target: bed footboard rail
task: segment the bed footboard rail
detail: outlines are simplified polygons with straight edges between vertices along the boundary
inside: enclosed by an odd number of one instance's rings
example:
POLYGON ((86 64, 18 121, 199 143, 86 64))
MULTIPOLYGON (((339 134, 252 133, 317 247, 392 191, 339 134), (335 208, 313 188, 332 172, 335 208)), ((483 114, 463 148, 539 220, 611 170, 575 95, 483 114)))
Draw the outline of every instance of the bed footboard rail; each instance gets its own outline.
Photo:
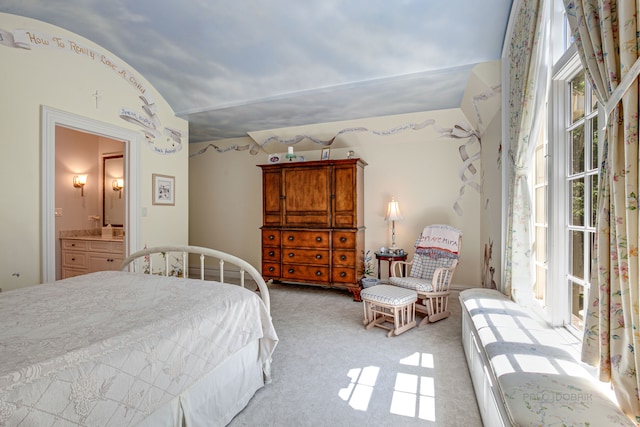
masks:
POLYGON ((159 274, 169 276, 171 271, 170 266, 170 256, 178 254, 182 264, 181 275, 177 277, 189 278, 189 267, 188 262, 189 258, 189 254, 195 254, 199 256, 199 263, 200 279, 205 281, 205 258, 217 259, 219 264, 219 281, 224 283, 224 267, 225 263, 229 263, 239 268, 240 276, 240 285, 245 288, 245 273, 248 273, 257 285, 262 299, 269 313, 270 313, 270 300, 268 288, 266 283, 256 268, 246 261, 236 256, 214 249, 196 246, 186 245, 176 245, 172 246, 159 246, 143 249, 133 253, 126 258, 122 263, 120 267, 120 271, 128 271, 146 273, 152 274, 154 265, 153 259, 153 255, 157 254, 162 255, 164 262, 159 274), (143 266, 140 266, 141 261, 143 266))

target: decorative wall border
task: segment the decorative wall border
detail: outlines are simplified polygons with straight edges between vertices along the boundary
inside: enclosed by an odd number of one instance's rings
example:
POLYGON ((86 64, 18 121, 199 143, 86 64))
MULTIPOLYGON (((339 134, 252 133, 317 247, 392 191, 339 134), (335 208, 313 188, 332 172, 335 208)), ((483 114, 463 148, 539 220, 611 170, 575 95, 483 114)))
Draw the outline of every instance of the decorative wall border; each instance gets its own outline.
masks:
MULTIPOLYGON (((162 126, 161 121, 157 114, 157 107, 147 88, 140 77, 107 54, 93 49, 71 38, 47 34, 43 32, 32 30, 18 29, 11 32, 0 28, 0 45, 15 48, 27 50, 38 49, 50 49, 73 54, 104 67, 112 71, 124 80, 136 91, 143 102, 141 113, 124 107, 120 109, 119 118, 139 126, 145 137, 146 145, 153 151, 159 154, 174 154, 182 150, 182 133, 177 130, 162 126), (161 140, 164 135, 165 141, 161 140)), ((99 95, 97 90, 93 95, 96 99, 96 109, 98 106, 99 95)))

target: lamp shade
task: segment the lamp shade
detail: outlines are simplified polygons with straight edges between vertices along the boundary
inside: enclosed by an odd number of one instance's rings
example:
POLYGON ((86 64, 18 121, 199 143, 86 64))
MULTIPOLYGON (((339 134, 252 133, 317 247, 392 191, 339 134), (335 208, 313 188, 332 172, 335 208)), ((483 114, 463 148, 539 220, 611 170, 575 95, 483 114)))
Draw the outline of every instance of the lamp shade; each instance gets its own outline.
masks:
POLYGON ((123 189, 123 179, 114 179, 112 182, 112 187, 114 191, 118 191, 123 189))
POLYGON ((399 205, 397 201, 392 196, 392 200, 388 203, 387 215, 386 213, 385 221, 395 221, 402 220, 403 218, 400 212, 399 205))
POLYGON ((86 185, 87 179, 87 175, 77 175, 73 177, 73 183, 74 187, 78 188, 83 186, 86 185))

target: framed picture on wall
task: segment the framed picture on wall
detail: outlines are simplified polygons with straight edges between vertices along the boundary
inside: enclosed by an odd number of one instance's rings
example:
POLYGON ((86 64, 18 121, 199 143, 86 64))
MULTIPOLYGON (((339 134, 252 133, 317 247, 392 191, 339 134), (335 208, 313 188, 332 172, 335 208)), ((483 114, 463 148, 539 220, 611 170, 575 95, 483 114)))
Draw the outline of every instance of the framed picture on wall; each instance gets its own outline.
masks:
POLYGON ((329 160, 330 156, 330 149, 328 146, 327 148, 323 148, 321 154, 321 160, 329 160))
POLYGON ((160 205, 175 206, 175 177, 166 175, 152 174, 152 180, 153 188, 152 192, 153 196, 152 205, 160 205))

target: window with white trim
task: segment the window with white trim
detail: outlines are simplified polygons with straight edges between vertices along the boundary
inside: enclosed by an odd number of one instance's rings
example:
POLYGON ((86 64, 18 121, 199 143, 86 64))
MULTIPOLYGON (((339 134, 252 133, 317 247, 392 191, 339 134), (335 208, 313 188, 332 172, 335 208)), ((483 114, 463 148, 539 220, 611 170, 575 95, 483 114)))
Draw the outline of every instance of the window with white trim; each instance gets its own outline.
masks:
POLYGON ((570 319, 567 323, 581 334, 583 330, 585 296, 590 284, 591 261, 595 232, 598 169, 597 154, 598 130, 597 102, 591 91, 591 87, 586 83, 584 70, 580 69, 565 85, 569 101, 565 127, 565 142, 567 150, 566 167, 564 178, 568 199, 568 209, 565 216, 566 224, 565 233, 568 261, 566 278, 569 296, 570 319))
POLYGON ((569 33, 563 9, 554 17, 563 24, 552 27, 552 36, 561 52, 554 52, 553 78, 548 107, 549 111, 548 130, 537 138, 534 153, 534 178, 532 182, 535 241, 535 274, 534 296, 546 317, 556 326, 563 325, 577 337, 582 338, 585 310, 585 299, 590 287, 592 254, 595 232, 598 168, 598 105, 589 85, 569 33))
MULTIPOLYGON (((546 120, 544 120, 540 127, 540 131, 536 138, 536 144, 534 150, 534 163, 533 198, 533 208, 534 242, 533 246, 535 271, 534 294, 534 298, 544 310, 546 308, 548 257, 548 238, 548 172, 547 168, 548 158, 547 129, 546 120)), ((541 117, 545 118, 548 114, 542 114, 541 117)))

